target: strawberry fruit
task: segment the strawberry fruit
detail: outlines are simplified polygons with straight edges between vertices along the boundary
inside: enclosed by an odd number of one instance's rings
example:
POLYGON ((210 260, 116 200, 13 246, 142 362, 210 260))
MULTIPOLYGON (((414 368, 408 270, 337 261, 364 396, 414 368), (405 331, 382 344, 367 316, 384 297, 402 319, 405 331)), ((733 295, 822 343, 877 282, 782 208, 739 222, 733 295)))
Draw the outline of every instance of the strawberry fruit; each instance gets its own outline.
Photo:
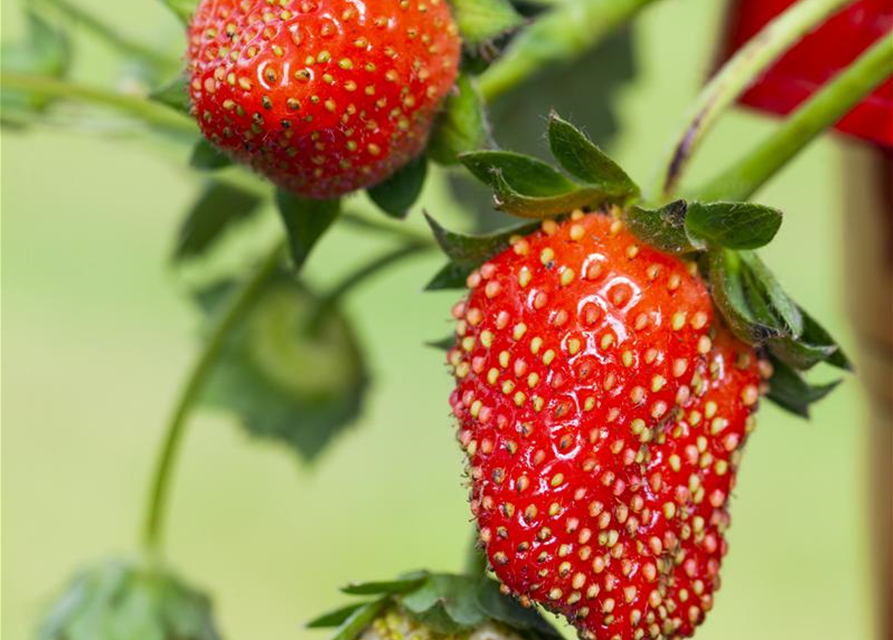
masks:
POLYGON ((653 249, 628 232, 619 218, 578 212, 565 222, 545 221, 541 231, 513 240, 512 247, 485 263, 468 277, 469 297, 454 308, 459 340, 448 356, 458 382, 450 402, 460 424, 459 439, 469 456, 472 506, 488 558, 497 576, 512 593, 566 615, 587 638, 626 640, 690 635, 712 603, 728 518, 725 509, 737 461, 759 394, 758 360, 754 350, 731 336, 714 316, 709 291, 691 264, 653 249))
POLYGON ((460 50, 458 31, 445 0, 201 0, 189 26, 188 67, 193 112, 205 136, 228 155, 251 166, 283 188, 307 197, 330 198, 378 183, 423 151, 436 110, 456 79, 460 50))

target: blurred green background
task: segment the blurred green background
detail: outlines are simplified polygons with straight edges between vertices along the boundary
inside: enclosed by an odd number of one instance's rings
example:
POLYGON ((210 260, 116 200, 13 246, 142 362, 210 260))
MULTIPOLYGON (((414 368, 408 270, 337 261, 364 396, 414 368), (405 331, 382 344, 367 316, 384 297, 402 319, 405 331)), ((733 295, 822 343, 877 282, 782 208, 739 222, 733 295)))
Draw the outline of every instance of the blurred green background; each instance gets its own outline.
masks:
MULTIPOLYGON (((118 140, 44 128, 26 135, 4 132, 2 143, 2 322, 3 356, 2 531, 2 636, 7 640, 28 639, 43 608, 75 568, 110 553, 127 553, 134 547, 147 480, 173 396, 195 352, 197 317, 168 261, 176 226, 199 183, 185 167, 186 149, 171 153, 137 139, 118 140)), ((248 440, 227 417, 201 413, 191 424, 178 473, 168 536, 171 558, 187 580, 212 593, 225 638, 323 638, 300 628, 303 619, 343 601, 335 587, 353 579, 385 577, 410 568, 460 569, 469 537, 469 514, 447 401, 451 384, 440 354, 421 345, 448 332, 448 311, 455 294, 420 294, 420 289, 441 261, 433 256, 405 263, 353 295, 347 304, 370 356, 376 384, 361 420, 309 469, 282 449, 248 440)), ((716 607, 698 636, 702 640, 868 639, 872 620, 863 474, 865 401, 857 380, 852 378, 819 407, 811 423, 800 422, 767 405, 748 449, 734 501, 730 546, 716 607)), ((714 37, 723 5, 713 0, 666 0, 650 8, 634 25, 638 77, 615 96, 622 131, 610 150, 642 182, 711 64, 714 37)), ((761 193, 759 200, 787 211, 786 223, 765 257, 795 297, 826 323, 851 351, 855 348, 843 305, 841 229, 845 221, 838 142, 827 138, 814 145, 761 193)), ((176 23, 156 1, 81 0, 129 33, 177 48, 176 23)), ((692 169, 694 179, 743 150, 773 124, 749 113, 727 116, 692 169)), ((381 250, 378 241, 339 228, 319 246, 307 274, 316 283, 332 282, 361 256, 381 250)), ((97 83, 112 82, 121 68, 108 50, 83 38, 77 77, 97 83)), ((441 175, 430 183, 424 206, 455 227, 469 222, 444 200, 441 175)), ((2 39, 19 38, 24 23, 15 3, 3 2, 2 39)), ((417 210, 409 223, 422 227, 417 210)))

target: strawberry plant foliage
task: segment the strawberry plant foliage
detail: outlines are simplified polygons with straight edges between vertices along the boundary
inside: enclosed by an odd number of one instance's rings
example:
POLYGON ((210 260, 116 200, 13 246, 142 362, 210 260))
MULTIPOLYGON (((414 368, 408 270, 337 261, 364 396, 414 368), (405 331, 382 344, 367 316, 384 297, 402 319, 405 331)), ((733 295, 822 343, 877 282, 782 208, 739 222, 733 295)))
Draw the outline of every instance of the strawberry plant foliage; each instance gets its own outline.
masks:
MULTIPOLYGON (((613 205, 624 223, 637 237, 664 252, 700 259, 718 309, 736 336, 792 367, 786 382, 778 385, 791 388, 790 380, 797 376, 807 386, 800 373, 823 361, 845 370, 850 364, 830 335, 811 317, 806 327, 801 312, 753 250, 770 242, 780 227, 783 215, 777 209, 753 203, 677 201, 655 208, 639 201, 639 190, 634 181, 571 123, 552 113, 549 119, 549 142, 553 155, 570 177, 539 159, 509 151, 491 150, 466 153, 460 157, 473 176, 493 189, 495 207, 523 218, 561 219, 574 209, 597 210, 613 205)), ((523 235, 527 230, 523 228, 491 236, 475 237, 447 232, 429 218, 437 240, 451 259, 430 284, 429 289, 460 286, 462 280, 498 252, 513 235, 523 235)), ((795 407, 791 399, 778 402, 779 406, 804 416, 804 407, 826 394, 805 393, 803 406, 795 407)), ((774 402, 781 393, 768 395, 774 402)))
POLYGON ((257 196, 220 183, 207 185, 190 209, 179 230, 173 257, 176 262, 200 257, 224 236, 227 231, 255 214, 262 204, 262 199, 257 196))
MULTIPOLYGON (((58 78, 65 77, 71 64, 71 46, 67 34, 49 21, 34 9, 30 9, 26 12, 28 35, 25 41, 9 45, 4 42, 0 56, 3 72, 12 71, 58 78)), ((4 90, 0 96, 3 113, 2 117, 4 125, 26 125, 32 118, 31 112, 40 112, 50 103, 46 97, 25 94, 14 91, 4 90)))
MULTIPOLYGON (((345 428, 359 416, 368 386, 369 378, 361 348, 347 318, 333 305, 320 310, 321 299, 287 273, 279 272, 267 283, 261 296, 247 315, 229 335, 218 363, 206 387, 203 400, 208 406, 233 412, 251 436, 287 445, 303 460, 312 460, 345 428)), ((212 316, 233 289, 232 283, 222 283, 202 293, 199 298, 206 312, 212 316)))
POLYGON ((37 640, 96 640, 100 639, 131 640, 220 640, 212 615, 211 604, 207 597, 180 581, 178 577, 160 568, 144 566, 129 560, 108 560, 87 568, 78 573, 50 609, 45 620, 37 632, 37 640))
POLYGON ((322 615, 306 623, 309 628, 336 628, 332 640, 354 640, 369 629, 374 629, 376 619, 380 620, 379 624, 387 622, 387 616, 406 617, 412 626, 423 630, 427 633, 464 636, 476 630, 487 628, 493 633, 534 640, 544 640, 561 637, 560 633, 537 612, 525 607, 501 592, 498 583, 489 578, 437 573, 423 571, 412 573, 393 581, 350 584, 342 590, 347 594, 373 596, 373 600, 347 606, 322 615))

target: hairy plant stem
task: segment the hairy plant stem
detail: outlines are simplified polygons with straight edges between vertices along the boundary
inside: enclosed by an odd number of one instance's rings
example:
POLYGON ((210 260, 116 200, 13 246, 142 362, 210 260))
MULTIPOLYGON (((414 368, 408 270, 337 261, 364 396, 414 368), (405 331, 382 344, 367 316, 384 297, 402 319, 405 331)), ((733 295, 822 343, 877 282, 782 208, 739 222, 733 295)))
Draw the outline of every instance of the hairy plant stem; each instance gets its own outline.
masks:
POLYGON ((181 66, 181 61, 175 57, 167 56, 144 44, 132 40, 122 35, 117 27, 107 24, 95 15, 68 0, 33 0, 33 4, 38 6, 42 4, 53 8, 65 17, 82 25, 103 41, 120 52, 145 62, 162 71, 172 72, 181 66))
POLYGON ((674 136, 671 144, 658 164, 657 181, 652 192, 657 202, 664 202, 670 199, 684 172, 689 160, 705 136, 719 118, 753 81, 766 71, 779 57, 806 34, 826 20, 829 16, 851 0, 805 0, 796 3, 769 23, 743 46, 712 78, 697 97, 685 118, 685 125, 674 136))
POLYGON ((231 297, 217 319, 181 391, 167 425, 165 439, 156 464, 146 509, 142 535, 143 548, 151 559, 160 559, 162 550, 164 520, 167 510, 169 488, 174 465, 187 422, 205 384, 216 363, 230 332, 251 308, 261 293, 265 284, 275 272, 285 253, 285 240, 277 242, 252 273, 231 297))
POLYGON ((485 101, 491 102, 550 65, 569 63, 598 44, 609 34, 654 0, 567 0, 558 3, 520 33, 501 56, 478 79, 478 86, 485 101))
POLYGON ((0 75, 0 86, 5 91, 23 91, 47 98, 68 99, 113 109, 153 127, 159 128, 169 133, 198 135, 198 128, 192 119, 175 111, 168 107, 138 95, 130 95, 44 76, 32 75, 3 71, 0 75))
POLYGON ((752 151, 727 170, 694 192, 703 200, 744 200, 751 196, 826 128, 835 123, 893 73, 893 33, 887 33, 877 41, 850 66, 827 84, 784 121, 776 131, 752 151))
POLYGON ((387 251, 351 272, 322 296, 308 322, 307 329, 312 335, 319 331, 325 319, 327 313, 348 293, 383 270, 407 257, 436 248, 434 242, 424 242, 408 241, 407 243, 394 249, 387 251))

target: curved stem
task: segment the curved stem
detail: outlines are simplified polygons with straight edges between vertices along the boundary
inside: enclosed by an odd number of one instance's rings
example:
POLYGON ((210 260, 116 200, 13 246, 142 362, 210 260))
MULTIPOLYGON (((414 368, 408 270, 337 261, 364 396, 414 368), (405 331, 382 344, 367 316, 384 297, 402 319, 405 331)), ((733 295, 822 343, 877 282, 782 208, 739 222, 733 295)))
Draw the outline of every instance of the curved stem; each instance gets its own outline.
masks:
POLYGON ((0 86, 3 90, 24 91, 40 96, 50 98, 68 99, 112 108, 154 127, 158 127, 177 134, 198 134, 198 127, 191 118, 180 114, 163 105, 137 95, 129 95, 101 88, 78 84, 45 76, 36 76, 4 71, 0 75, 0 86))
POLYGON ((804 0, 796 3, 769 23, 743 46, 719 71, 703 89, 696 99, 685 119, 685 125, 673 138, 673 143, 661 159, 654 193, 660 203, 670 198, 680 179, 691 156, 722 113, 738 98, 741 93, 788 49, 804 35, 825 21, 827 17, 852 0, 804 0))
POLYGON ((117 28, 105 23, 93 14, 67 0, 37 0, 55 9, 67 18, 81 24, 105 42, 121 52, 142 60, 163 70, 172 71, 181 66, 181 61, 175 58, 163 55, 151 47, 131 40, 121 34, 117 28))
POLYGON ((285 243, 280 240, 258 266, 255 271, 232 296, 221 313, 188 377, 168 422, 165 439, 157 461, 148 501, 142 536, 143 547, 153 559, 161 555, 163 527, 172 472, 187 421, 204 385, 213 369, 230 332, 257 300, 265 284, 275 272, 284 255, 285 243))
POLYGON ((599 43, 617 27, 627 21, 636 13, 655 0, 568 0, 552 8, 519 34, 500 58, 478 77, 478 86, 485 101, 491 102, 546 67, 552 65, 570 62, 599 43))
POLYGON ((746 200, 826 128, 834 124, 893 73, 893 32, 883 36, 851 65, 815 94, 787 119, 776 132, 738 162, 695 193, 705 200, 727 199, 732 200, 746 200))
POLYGON ((312 334, 319 330, 327 312, 349 292, 384 269, 411 255, 435 248, 433 242, 422 243, 416 242, 412 242, 386 252, 348 274, 343 280, 321 297, 308 323, 308 329, 312 334))

